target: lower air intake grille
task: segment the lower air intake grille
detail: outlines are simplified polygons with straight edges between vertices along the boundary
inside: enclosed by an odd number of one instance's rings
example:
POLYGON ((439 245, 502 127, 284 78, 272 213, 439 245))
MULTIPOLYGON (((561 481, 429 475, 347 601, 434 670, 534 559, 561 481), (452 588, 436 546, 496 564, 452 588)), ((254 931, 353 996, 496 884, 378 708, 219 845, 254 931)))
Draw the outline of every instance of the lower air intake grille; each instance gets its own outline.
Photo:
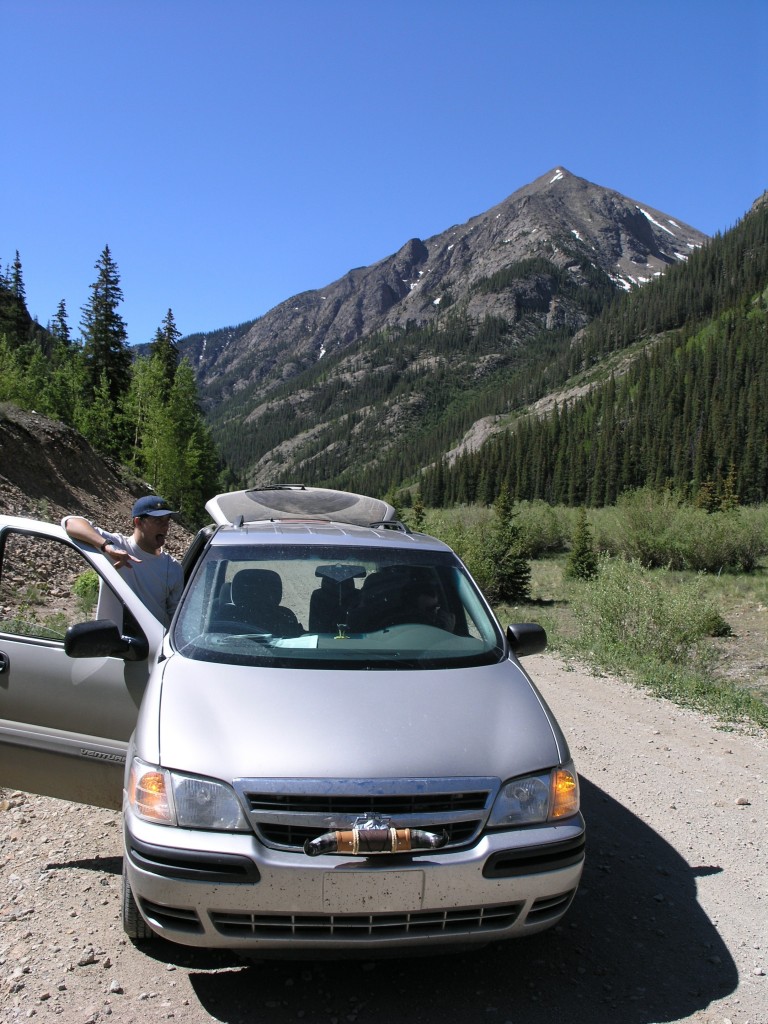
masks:
POLYGON ((201 934, 203 930, 195 910, 162 906, 146 900, 141 900, 141 908, 144 915, 149 921, 169 930, 185 932, 192 934, 201 934))
POLYGON ((309 940, 380 939, 433 936, 498 931, 509 927, 516 921, 523 904, 516 903, 496 907, 456 909, 397 914, 347 915, 281 915, 212 913, 211 918, 214 925, 221 934, 231 937, 271 940, 278 939, 309 940))

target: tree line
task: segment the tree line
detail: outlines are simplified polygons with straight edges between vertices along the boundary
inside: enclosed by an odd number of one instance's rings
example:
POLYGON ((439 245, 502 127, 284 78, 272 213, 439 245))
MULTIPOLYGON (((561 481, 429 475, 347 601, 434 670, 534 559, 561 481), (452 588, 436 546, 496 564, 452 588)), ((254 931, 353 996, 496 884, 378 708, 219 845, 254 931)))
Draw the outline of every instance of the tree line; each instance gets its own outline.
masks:
POLYGON ((79 339, 73 337, 63 299, 45 329, 28 314, 19 253, 7 269, 0 268, 0 399, 63 421, 84 435, 96 450, 123 463, 182 512, 186 521, 195 526, 204 519, 204 503, 216 490, 222 468, 220 457, 199 406, 197 384, 190 362, 180 357, 178 345, 180 337, 171 308, 166 312, 146 354, 135 358, 127 344, 127 327, 118 309, 123 299, 118 268, 107 245, 95 265, 97 275, 82 311, 79 339))

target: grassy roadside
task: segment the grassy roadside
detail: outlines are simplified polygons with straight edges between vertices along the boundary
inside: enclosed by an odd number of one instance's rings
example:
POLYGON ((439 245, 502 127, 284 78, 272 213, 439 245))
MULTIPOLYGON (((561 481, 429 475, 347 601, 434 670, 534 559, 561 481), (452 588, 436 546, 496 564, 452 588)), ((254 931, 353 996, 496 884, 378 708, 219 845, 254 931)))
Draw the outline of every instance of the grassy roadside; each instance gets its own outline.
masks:
POLYGON ((618 675, 660 697, 715 715, 724 725, 742 723, 768 730, 768 570, 763 563, 752 574, 706 575, 665 570, 644 570, 618 559, 605 560, 598 580, 588 583, 565 580, 565 554, 532 561, 531 601, 494 608, 502 623, 513 621, 539 621, 547 630, 550 649, 566 657, 577 658, 594 669, 618 675))

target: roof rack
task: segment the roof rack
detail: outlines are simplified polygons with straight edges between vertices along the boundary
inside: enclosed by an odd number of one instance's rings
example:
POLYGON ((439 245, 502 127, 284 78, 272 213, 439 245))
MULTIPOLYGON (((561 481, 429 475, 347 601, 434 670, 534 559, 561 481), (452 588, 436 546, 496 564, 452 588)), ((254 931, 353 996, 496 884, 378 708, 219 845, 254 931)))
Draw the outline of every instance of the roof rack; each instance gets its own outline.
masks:
POLYGON ((382 520, 370 523, 369 526, 374 529, 386 529, 409 534, 412 532, 406 524, 399 520, 393 520, 382 520))

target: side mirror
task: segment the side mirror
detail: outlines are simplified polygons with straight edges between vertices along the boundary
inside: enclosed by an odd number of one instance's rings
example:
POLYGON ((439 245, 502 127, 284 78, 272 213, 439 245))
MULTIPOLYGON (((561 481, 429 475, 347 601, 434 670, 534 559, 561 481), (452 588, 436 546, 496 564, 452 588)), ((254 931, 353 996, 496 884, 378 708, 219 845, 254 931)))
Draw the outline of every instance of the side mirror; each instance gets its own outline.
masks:
POLYGON ((120 657, 127 661, 137 661, 146 659, 150 650, 146 639, 122 635, 116 623, 106 618, 71 625, 67 630, 64 639, 64 651, 71 658, 120 657))
POLYGON ((519 623, 506 626, 506 636, 509 644, 514 654, 518 658, 541 653, 547 648, 547 634, 543 627, 536 623, 519 623))

